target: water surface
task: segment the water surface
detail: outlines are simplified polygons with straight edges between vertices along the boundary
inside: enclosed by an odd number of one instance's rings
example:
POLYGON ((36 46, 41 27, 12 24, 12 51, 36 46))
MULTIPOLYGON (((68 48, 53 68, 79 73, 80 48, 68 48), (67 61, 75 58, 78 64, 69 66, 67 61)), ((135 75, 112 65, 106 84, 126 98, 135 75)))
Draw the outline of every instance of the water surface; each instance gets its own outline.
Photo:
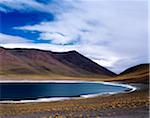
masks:
POLYGON ((45 83, 1 83, 0 86, 0 99, 1 101, 8 100, 15 100, 13 101, 20 100, 33 100, 41 98, 45 98, 62 97, 79 97, 82 95, 96 94, 100 94, 114 92, 122 92, 127 90, 130 89, 122 86, 120 86, 108 85, 100 83, 63 83, 59 83, 47 82, 45 83))

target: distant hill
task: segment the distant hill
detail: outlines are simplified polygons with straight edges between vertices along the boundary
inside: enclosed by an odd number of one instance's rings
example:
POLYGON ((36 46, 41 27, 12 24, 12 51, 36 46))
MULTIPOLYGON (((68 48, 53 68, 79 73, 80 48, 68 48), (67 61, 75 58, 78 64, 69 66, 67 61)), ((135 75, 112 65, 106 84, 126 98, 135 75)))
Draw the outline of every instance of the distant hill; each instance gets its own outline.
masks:
POLYGON ((131 67, 120 73, 120 75, 131 74, 142 74, 148 72, 149 68, 149 64, 142 64, 138 65, 131 67))
POLYGON ((150 72, 149 74, 149 68, 150 64, 139 64, 141 65, 137 65, 133 67, 127 69, 118 75, 115 79, 116 80, 120 80, 126 82, 142 83, 149 83, 149 76, 150 72))
POLYGON ((13 49, 8 49, 0 47, 0 73, 1 75, 18 74, 34 74, 39 75, 37 74, 50 75, 54 75, 73 76, 100 76, 111 77, 116 76, 116 74, 105 68, 99 65, 86 57, 82 55, 76 51, 62 52, 57 52, 47 51, 36 49, 23 49, 19 48, 13 49))

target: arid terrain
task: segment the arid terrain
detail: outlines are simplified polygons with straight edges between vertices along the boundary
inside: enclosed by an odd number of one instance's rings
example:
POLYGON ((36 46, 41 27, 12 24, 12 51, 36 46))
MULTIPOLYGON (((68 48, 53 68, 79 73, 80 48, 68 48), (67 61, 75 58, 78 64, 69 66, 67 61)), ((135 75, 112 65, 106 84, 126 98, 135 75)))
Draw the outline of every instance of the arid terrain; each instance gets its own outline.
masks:
POLYGON ((105 95, 92 98, 81 99, 73 100, 69 100, 53 102, 33 103, 19 103, 21 104, 10 103, 0 104, 0 117, 3 118, 148 118, 149 116, 149 64, 143 64, 132 67, 126 70, 118 75, 99 65, 95 63, 83 56, 76 52, 70 52, 58 54, 56 53, 34 50, 30 51, 30 55, 27 50, 17 49, 11 50, 13 49, 8 49, 0 48, 0 58, 1 62, 0 69, 0 77, 1 81, 9 80, 13 81, 14 80, 60 80, 73 80, 96 81, 102 81, 122 83, 131 85, 137 87, 137 91, 131 92, 127 91, 126 93, 122 93, 111 95, 105 95))
POLYGON ((111 77, 116 75, 116 74, 101 66, 77 52, 75 51, 63 52, 57 53, 59 52, 54 52, 41 50, 35 49, 8 49, 0 47, 0 61, 1 59, 0 68, 0 74, 3 75, 18 75, 20 74, 21 76, 26 75, 35 76, 33 75, 44 76, 58 76, 81 77, 91 77, 95 76, 102 77, 111 77))

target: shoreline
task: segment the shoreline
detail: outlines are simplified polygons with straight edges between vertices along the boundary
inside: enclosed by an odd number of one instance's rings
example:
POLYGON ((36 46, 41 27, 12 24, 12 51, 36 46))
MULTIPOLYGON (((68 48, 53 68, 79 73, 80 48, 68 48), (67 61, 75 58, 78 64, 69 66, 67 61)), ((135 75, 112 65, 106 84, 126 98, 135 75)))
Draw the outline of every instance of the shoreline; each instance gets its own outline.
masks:
POLYGON ((146 88, 145 87, 148 87, 148 85, 142 84, 137 84, 137 88, 139 86, 140 89, 135 90, 134 92, 126 93, 122 93, 111 95, 99 96, 92 98, 81 99, 75 100, 68 100, 62 101, 33 103, 12 104, 11 103, 5 104, 1 104, 0 115, 1 118, 12 118, 18 118, 33 117, 40 118, 57 117, 57 116, 66 118, 67 117, 80 117, 78 116, 90 118, 88 117, 115 118, 126 118, 148 118, 149 114, 148 108, 149 104, 149 101, 148 88, 146 88))
POLYGON ((80 95, 80 97, 60 97, 44 98, 40 98, 33 100, 17 100, 19 101, 8 100, 0 101, 0 104, 8 104, 12 103, 16 104, 25 103, 37 103, 50 102, 59 101, 74 100, 84 99, 98 97, 107 95, 111 95, 123 93, 129 93, 134 91, 137 90, 137 87, 127 84, 118 83, 114 82, 109 82, 93 81, 82 81, 78 80, 80 81, 72 80, 45 80, 41 81, 29 80, 15 81, 11 80, 8 80, 4 81, 0 81, 0 83, 51 83, 49 82, 54 83, 98 83, 106 85, 118 86, 123 87, 130 89, 129 91, 125 91, 113 92, 106 92, 94 94, 80 95))
MULTIPOLYGON (((78 116, 85 117, 89 118, 87 117, 115 118, 148 118, 149 116, 149 94, 148 84, 141 84, 137 83, 131 84, 133 83, 129 83, 127 84, 132 85, 137 88, 135 91, 131 92, 121 93, 117 94, 100 96, 96 96, 92 98, 81 99, 71 100, 58 101, 48 102, 28 103, 24 103, 16 104, 11 103, 3 104, 5 103, 0 103, 0 117, 3 118, 14 118, 24 118, 29 117, 38 118, 59 117, 65 117, 63 118, 70 117, 80 117, 78 116)), ((117 82, 120 83, 122 82, 117 82)))

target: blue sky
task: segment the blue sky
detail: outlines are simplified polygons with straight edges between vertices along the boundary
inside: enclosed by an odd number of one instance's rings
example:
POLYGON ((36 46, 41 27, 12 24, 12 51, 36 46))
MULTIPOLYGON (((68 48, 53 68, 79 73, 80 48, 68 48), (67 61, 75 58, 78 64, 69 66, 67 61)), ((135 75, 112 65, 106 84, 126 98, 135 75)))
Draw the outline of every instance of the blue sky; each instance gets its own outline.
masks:
POLYGON ((0 3, 1 28, 0 31, 0 46, 11 48, 19 47, 26 48, 35 48, 63 52, 63 51, 76 50, 94 61, 99 64, 117 73, 121 72, 127 68, 141 63, 145 63, 149 62, 148 55, 148 0, 1 0, 0 3))

